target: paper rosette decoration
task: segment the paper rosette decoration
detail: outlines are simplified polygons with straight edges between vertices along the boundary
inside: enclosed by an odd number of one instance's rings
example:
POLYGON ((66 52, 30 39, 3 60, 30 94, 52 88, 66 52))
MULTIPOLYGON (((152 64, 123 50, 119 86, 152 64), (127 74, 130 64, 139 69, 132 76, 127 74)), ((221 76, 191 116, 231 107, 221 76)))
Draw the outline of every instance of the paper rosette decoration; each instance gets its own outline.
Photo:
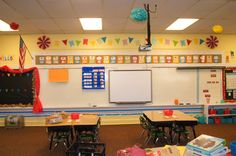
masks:
POLYGON ((132 10, 130 16, 130 18, 138 22, 146 21, 147 19, 147 11, 143 8, 135 8, 133 9, 132 10))
POLYGON ((223 27, 220 25, 214 25, 212 28, 213 32, 216 33, 221 33, 223 31, 223 27))
POLYGON ((46 37, 45 35, 43 36, 38 38, 38 42, 37 43, 39 47, 39 48, 44 49, 48 48, 50 46, 51 42, 49 37, 46 37))
POLYGON ((219 41, 216 36, 211 36, 207 38, 206 41, 206 45, 210 48, 212 49, 218 46, 219 41))

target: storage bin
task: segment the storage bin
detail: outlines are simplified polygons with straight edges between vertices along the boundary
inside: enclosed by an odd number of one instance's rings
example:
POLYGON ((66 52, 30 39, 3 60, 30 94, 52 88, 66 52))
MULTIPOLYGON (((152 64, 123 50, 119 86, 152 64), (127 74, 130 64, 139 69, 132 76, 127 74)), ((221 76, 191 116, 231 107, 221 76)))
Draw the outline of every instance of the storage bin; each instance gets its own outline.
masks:
POLYGON ((66 156, 105 156, 105 144, 103 143, 74 143, 66 152, 66 156))
POLYGON ((216 110, 214 109, 209 109, 208 111, 209 115, 211 115, 216 114, 216 110))
POLYGON ((224 110, 224 114, 230 114, 231 112, 232 111, 228 108, 225 108, 224 110))
POLYGON ((224 114, 224 109, 216 109, 216 113, 219 114, 224 114))
POLYGON ((205 124, 205 118, 206 120, 205 116, 201 116, 198 118, 198 122, 201 124, 205 124))
POLYGON ((215 125, 216 124, 220 124, 221 122, 221 118, 219 117, 215 117, 214 120, 215 125))
POLYGON ((208 118, 208 124, 214 124, 214 119, 212 118, 208 118))
POLYGON ((232 109, 231 112, 231 114, 236 114, 236 109, 232 109))
POLYGON ((222 124, 226 124, 227 123, 227 119, 228 118, 225 117, 221 118, 221 122, 222 124))
POLYGON ((236 123, 236 117, 233 117, 232 119, 232 123, 236 123))
POLYGON ((226 120, 227 118, 227 123, 230 123, 228 124, 233 123, 233 121, 232 117, 227 117, 226 120))

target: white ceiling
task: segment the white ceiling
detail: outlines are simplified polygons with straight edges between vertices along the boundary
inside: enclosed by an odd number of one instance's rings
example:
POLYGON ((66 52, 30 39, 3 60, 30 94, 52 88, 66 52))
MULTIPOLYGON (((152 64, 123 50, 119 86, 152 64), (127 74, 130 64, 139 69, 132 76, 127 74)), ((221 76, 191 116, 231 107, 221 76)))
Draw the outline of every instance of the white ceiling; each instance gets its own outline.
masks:
POLYGON ((218 24, 222 25, 224 29, 223 34, 236 34, 236 0, 0 0, 0 18, 8 23, 15 22, 20 25, 20 32, 0 32, 0 34, 49 34, 91 33, 146 33, 146 22, 135 22, 129 18, 130 12, 133 8, 142 7, 146 4, 150 4, 150 9, 153 10, 156 3, 157 5, 157 12, 151 14, 151 32, 159 34, 174 33, 187 33, 189 34, 212 33, 212 26, 218 24), (78 19, 81 17, 102 17, 103 21, 103 31, 83 31, 78 19), (185 30, 183 31, 167 31, 164 29, 179 17, 184 18, 199 18, 200 20, 185 30))

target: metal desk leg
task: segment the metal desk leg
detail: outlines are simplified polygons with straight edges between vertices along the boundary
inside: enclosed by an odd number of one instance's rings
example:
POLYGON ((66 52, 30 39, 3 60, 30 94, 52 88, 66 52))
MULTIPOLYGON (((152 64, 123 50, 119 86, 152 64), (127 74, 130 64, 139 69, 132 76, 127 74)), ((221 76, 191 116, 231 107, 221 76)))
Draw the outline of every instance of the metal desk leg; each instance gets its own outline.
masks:
POLYGON ((50 143, 49 150, 51 150, 53 142, 54 134, 54 132, 50 132, 53 134, 51 134, 50 143))
POLYGON ((192 130, 194 135, 194 138, 196 138, 196 134, 194 126, 192 126, 192 130))

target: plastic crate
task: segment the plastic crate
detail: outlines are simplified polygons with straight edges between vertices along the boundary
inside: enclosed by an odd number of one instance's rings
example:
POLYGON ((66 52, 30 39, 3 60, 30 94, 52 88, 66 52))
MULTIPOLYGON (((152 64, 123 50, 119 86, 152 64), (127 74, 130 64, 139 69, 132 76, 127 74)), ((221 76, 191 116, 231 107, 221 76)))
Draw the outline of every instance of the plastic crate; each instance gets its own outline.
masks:
POLYGON ((227 119, 228 118, 225 117, 221 118, 221 123, 224 124, 228 123, 227 120, 227 119))
POLYGON ((105 156, 105 144, 103 143, 74 143, 66 152, 66 156, 105 156))
POLYGON ((221 122, 221 118, 219 117, 215 117, 214 120, 215 125, 216 124, 220 124, 221 122))
POLYGON ((233 118, 232 117, 228 117, 227 119, 227 123, 233 123, 233 118))
POLYGON ((214 119, 212 118, 208 118, 208 124, 214 124, 214 119))
POLYGON ((231 112, 231 114, 236 114, 236 109, 232 109, 231 112))
POLYGON ((219 114, 224 114, 224 109, 216 109, 216 113, 219 114))
POLYGON ((232 123, 236 123, 236 117, 233 117, 232 119, 232 123))

